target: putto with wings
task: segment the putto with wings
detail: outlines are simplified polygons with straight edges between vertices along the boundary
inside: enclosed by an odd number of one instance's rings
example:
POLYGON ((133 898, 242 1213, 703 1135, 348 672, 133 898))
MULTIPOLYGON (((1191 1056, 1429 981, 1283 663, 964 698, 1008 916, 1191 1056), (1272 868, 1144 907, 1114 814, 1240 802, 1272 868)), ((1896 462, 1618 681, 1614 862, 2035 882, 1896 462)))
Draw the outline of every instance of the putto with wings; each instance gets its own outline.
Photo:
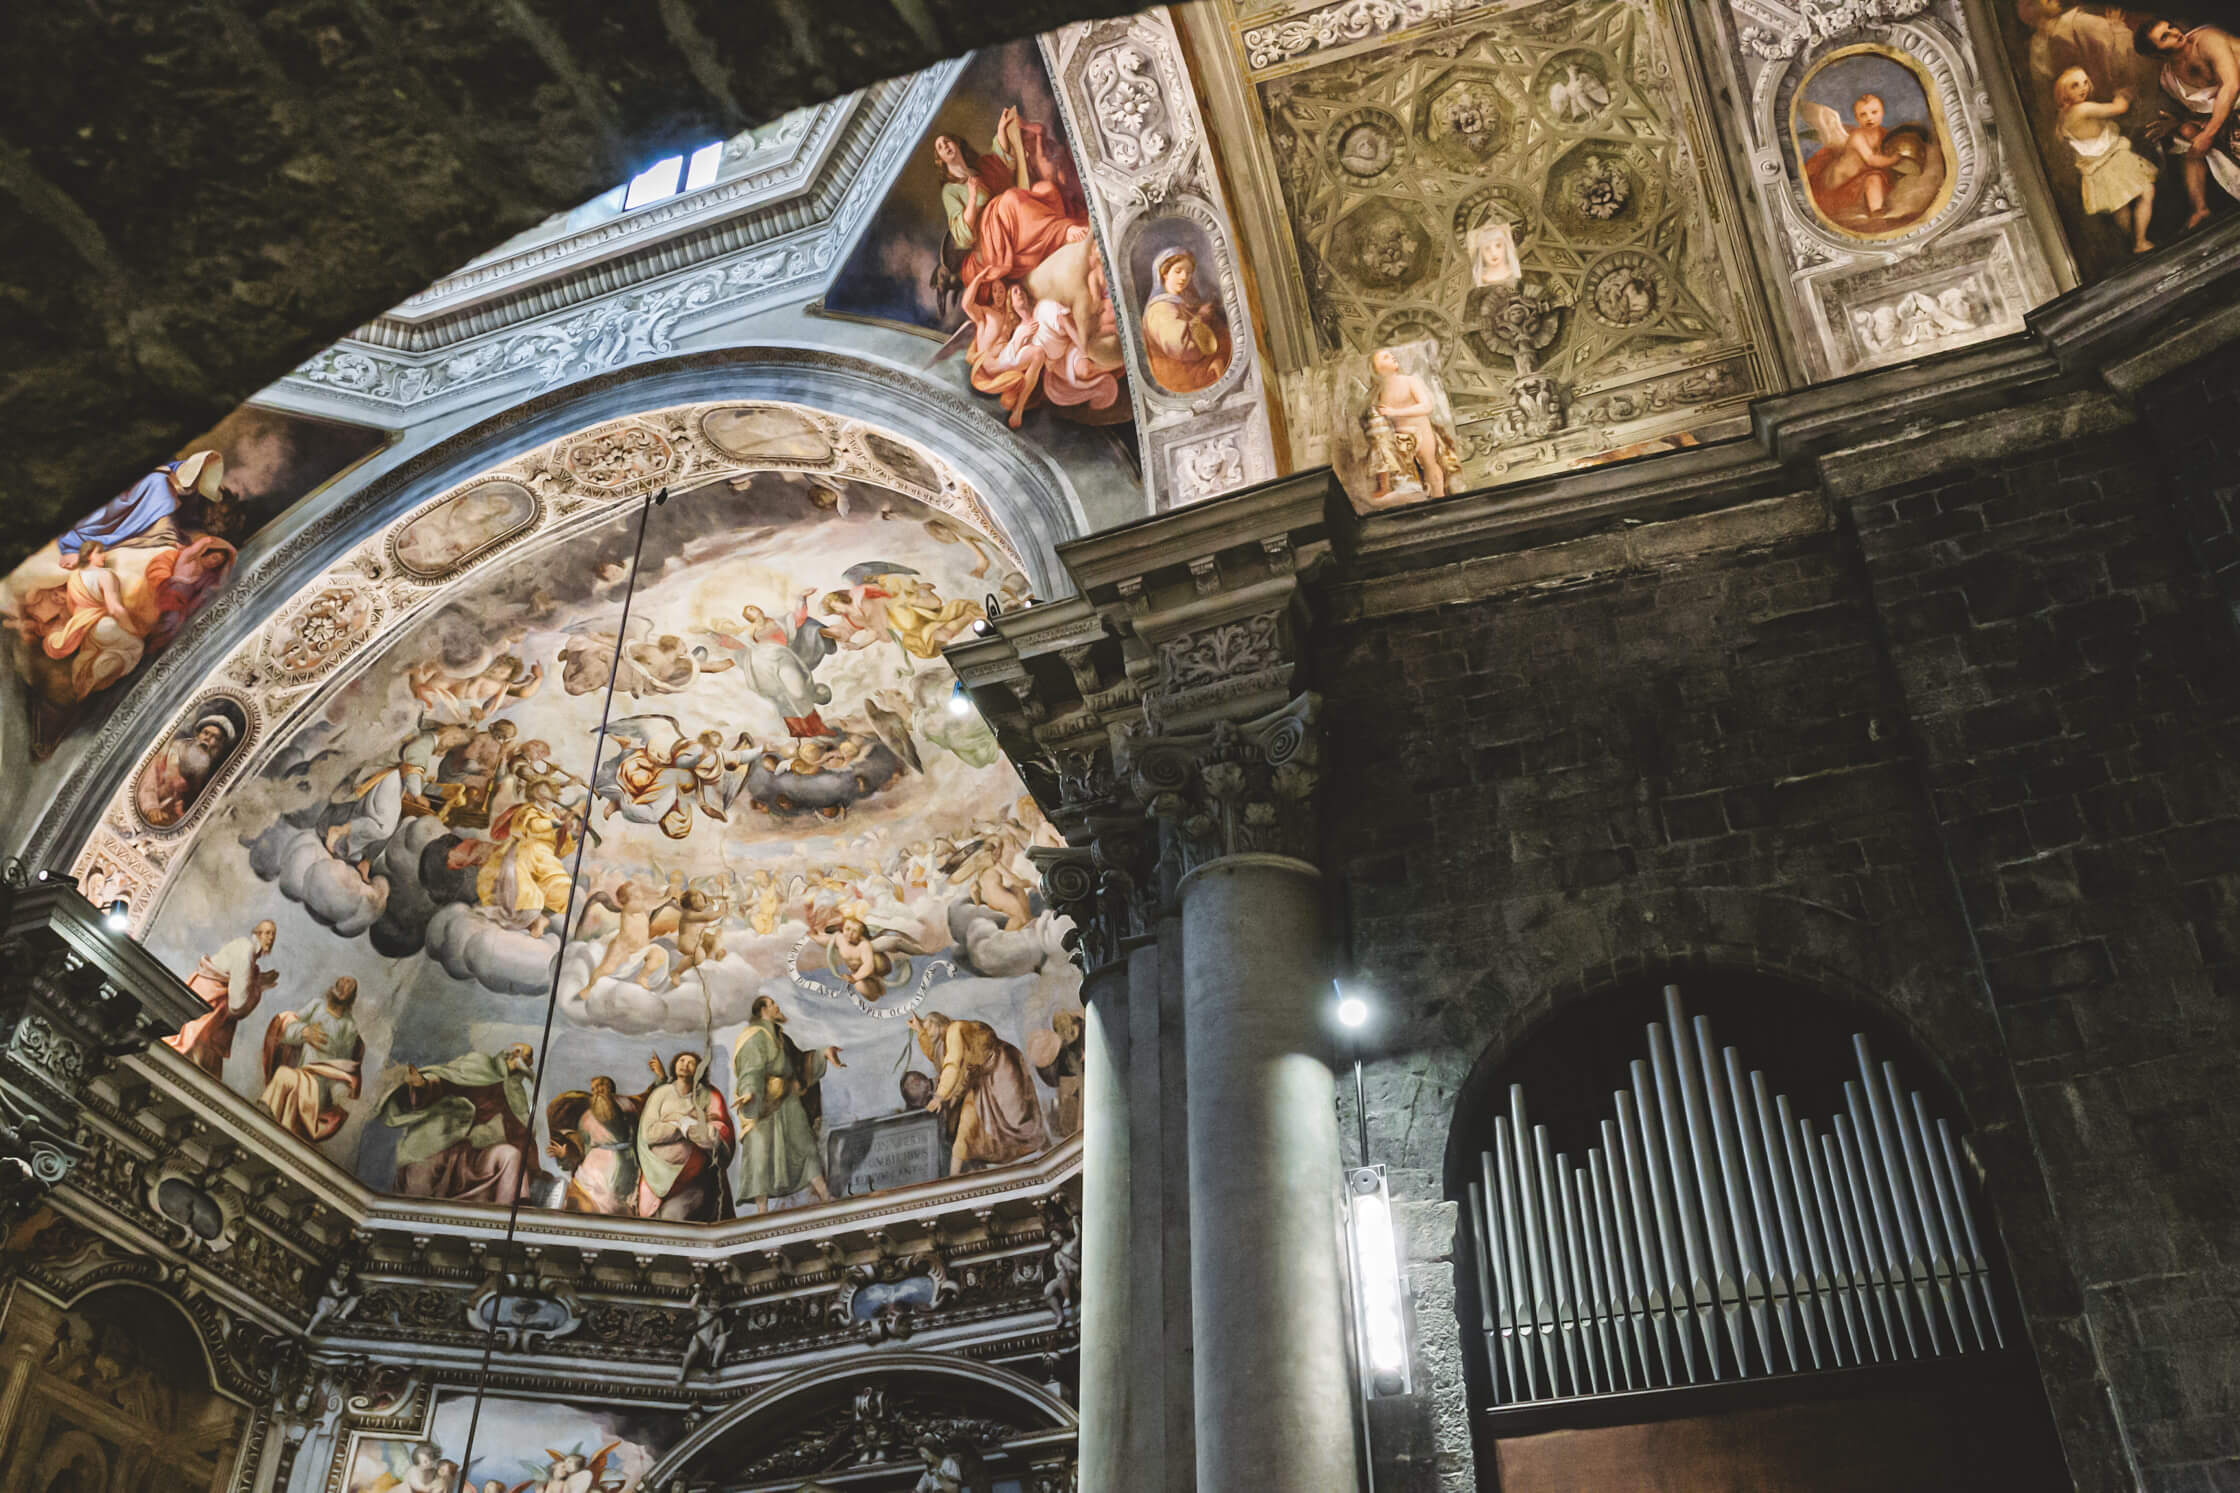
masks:
POLYGON ((603 802, 605 819, 618 814, 632 823, 656 824, 669 839, 685 840, 694 825, 694 809, 724 823, 753 753, 753 740, 744 730, 727 746, 721 733, 711 728, 689 737, 673 716, 651 712, 610 723, 605 730, 621 750, 603 756, 592 784, 592 793, 603 802))
POLYGON ((609 1477, 607 1470, 610 1456, 622 1442, 618 1439, 609 1442, 596 1453, 588 1456, 579 1449, 566 1452, 547 1449, 551 1462, 544 1476, 527 1480, 515 1485, 509 1493, 598 1493, 621 1493, 628 1481, 620 1476, 609 1477))
POLYGON ((1808 83, 1809 92, 1854 93, 1849 124, 1834 106, 1801 90, 1795 106, 1800 152, 1810 138, 1818 144, 1803 161, 1804 182, 1821 214, 1837 228, 1866 237, 1899 232, 1920 220, 1940 201, 1947 173, 1946 156, 1928 119, 1927 98, 1917 83, 1908 82, 1903 64, 1876 54, 1858 54, 1837 60, 1808 83), (1896 115, 1898 123, 1886 125, 1887 115, 1896 115))

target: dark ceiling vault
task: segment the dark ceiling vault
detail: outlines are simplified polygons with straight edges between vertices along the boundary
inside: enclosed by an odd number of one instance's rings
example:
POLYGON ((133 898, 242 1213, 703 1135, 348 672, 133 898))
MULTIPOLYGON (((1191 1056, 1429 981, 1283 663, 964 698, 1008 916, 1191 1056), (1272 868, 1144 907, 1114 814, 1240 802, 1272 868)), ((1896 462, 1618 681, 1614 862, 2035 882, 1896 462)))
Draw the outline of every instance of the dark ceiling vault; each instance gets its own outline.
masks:
POLYGON ((975 47, 1134 8, 1129 0, 686 0, 199 0, 57 0, 0 7, 0 55, 14 60, 0 118, 0 426, 12 458, 0 510, 0 572, 310 354, 521 229, 597 195, 661 154, 975 47))

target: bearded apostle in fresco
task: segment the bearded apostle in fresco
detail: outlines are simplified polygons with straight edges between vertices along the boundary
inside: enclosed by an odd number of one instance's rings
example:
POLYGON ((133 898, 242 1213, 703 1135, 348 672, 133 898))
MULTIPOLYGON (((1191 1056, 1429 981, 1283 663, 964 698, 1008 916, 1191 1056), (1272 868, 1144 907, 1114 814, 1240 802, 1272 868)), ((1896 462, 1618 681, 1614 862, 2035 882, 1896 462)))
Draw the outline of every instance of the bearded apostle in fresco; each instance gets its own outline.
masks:
POLYGON ((247 935, 229 941, 214 952, 202 956, 186 981, 188 988, 210 1008, 163 1041, 213 1077, 220 1077, 231 1051, 235 1029, 279 978, 276 970, 263 967, 261 961, 273 951, 277 930, 270 920, 260 920, 247 935))
POLYGON ((512 1204, 534 1168, 529 1102, 534 1050, 522 1042, 497 1053, 470 1052, 443 1064, 423 1068, 408 1065, 403 1079, 383 1097, 377 1112, 384 1123, 397 1130, 395 1190, 402 1195, 512 1204))
POLYGON ((934 1095, 925 1105, 926 1111, 941 1114, 952 1145, 950 1175, 960 1175, 972 1164, 999 1164, 1035 1154, 1049 1143, 1040 1103, 1024 1059, 1016 1047, 1000 1038, 985 1021, 955 1020, 937 1011, 908 1017, 921 1051, 939 1072, 934 1095))
POLYGON ((742 1201, 752 1198, 757 1213, 766 1212, 769 1200, 809 1188, 820 1201, 831 1199, 821 1158, 819 1127, 822 1115, 821 1083, 829 1068, 842 1066, 837 1045, 810 1052, 800 1049, 783 1030, 787 1018, 775 1000, 765 995, 755 1000, 750 1021, 735 1040, 733 1050, 733 1102, 741 1127, 742 1170, 739 1195, 742 1201))
POLYGON ((242 724, 240 709, 229 701, 220 701, 196 718, 186 730, 173 736, 150 760, 135 782, 134 799, 142 818, 152 827, 165 828, 178 823, 191 811, 206 786, 241 744, 242 724))
POLYGON ((336 1134, 348 1117, 348 1101, 359 1098, 364 1044, 354 1016, 358 981, 345 975, 336 979, 326 993, 299 1011, 277 1014, 267 1028, 262 1065, 266 1081, 259 1103, 290 1133, 315 1143, 336 1134))
POLYGON ((554 1138, 546 1151, 569 1175, 561 1205, 564 1211, 616 1215, 635 1213, 639 1175, 636 1153, 637 1123, 646 1095, 619 1096, 613 1078, 603 1074, 592 1078, 587 1091, 570 1091, 547 1105, 547 1130, 554 1138))

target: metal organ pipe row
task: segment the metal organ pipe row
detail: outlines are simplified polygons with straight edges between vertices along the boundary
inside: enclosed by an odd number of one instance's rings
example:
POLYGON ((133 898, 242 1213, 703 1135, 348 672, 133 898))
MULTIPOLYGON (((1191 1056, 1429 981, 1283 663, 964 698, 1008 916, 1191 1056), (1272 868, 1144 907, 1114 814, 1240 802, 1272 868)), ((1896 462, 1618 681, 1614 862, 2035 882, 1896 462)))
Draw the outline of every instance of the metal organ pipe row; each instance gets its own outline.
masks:
POLYGON ((1495 1404, 1504 1405, 1831 1369, 2003 1347, 1989 1271, 1951 1128, 1855 1035, 1856 1080, 1844 1083, 1845 1109, 1819 1128, 1713 1038, 1708 1018, 1686 1018, 1677 987, 1665 988, 1666 1022, 1647 1026, 1648 1060, 1630 1063, 1630 1087, 1614 1093, 1614 1113, 1580 1163, 1552 1150, 1546 1127, 1529 1124, 1522 1087, 1514 1085, 1470 1193, 1470 1235, 1495 1404))

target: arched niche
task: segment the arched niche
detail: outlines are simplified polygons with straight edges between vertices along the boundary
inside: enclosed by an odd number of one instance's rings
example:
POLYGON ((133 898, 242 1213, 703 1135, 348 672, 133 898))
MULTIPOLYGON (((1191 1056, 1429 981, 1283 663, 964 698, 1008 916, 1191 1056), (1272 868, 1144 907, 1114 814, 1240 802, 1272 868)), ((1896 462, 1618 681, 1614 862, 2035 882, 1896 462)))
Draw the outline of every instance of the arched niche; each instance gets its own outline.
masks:
POLYGON ((252 1408, 215 1388, 208 1350, 196 1325, 168 1296, 134 1284, 111 1284, 83 1293, 64 1307, 21 1287, 9 1302, 0 1348, 23 1387, 6 1405, 7 1424, 0 1426, 0 1484, 16 1493, 225 1493, 239 1485, 243 1457, 253 1458, 252 1408))
POLYGON ((908 1353, 879 1353, 810 1368, 771 1385, 710 1420, 669 1453, 642 1482, 649 1488, 749 1493, 823 1486, 819 1479, 843 1473, 850 1490, 912 1489, 925 1466, 919 1447, 970 1454, 985 1474, 973 1493, 1033 1493, 1072 1486, 1063 1479, 1072 1467, 1078 1424, 1074 1411, 1051 1391, 1008 1369, 967 1359, 908 1353))
MULTIPOLYGON (((1516 1493, 1570 1493, 1602 1488, 1779 1487, 1799 1493, 1878 1486, 1932 1490, 2063 1485, 2063 1462, 2001 1236, 1965 1133, 1969 1105, 1903 1023, 1872 1002, 1781 975, 1697 965, 1655 970, 1578 991, 1481 1056, 1459 1092, 1445 1158, 1445 1188, 1465 1217, 1457 1242, 1457 1308, 1480 1486, 1516 1493), (1888 1217, 1871 1216, 1872 1192, 1853 1192, 1863 1261, 1884 1229, 1900 1263, 1887 1298, 1863 1286, 1844 1302, 1839 1161, 1829 1160, 1830 1192, 1818 1194, 1780 1102, 1824 1144, 1847 1111, 1870 1116, 1854 1035, 1867 1050, 1897 1126, 1918 1094, 1929 1146, 1951 1129, 1948 1207, 1924 1148, 1915 1159, 1937 1227, 1956 1222, 1961 1198, 1985 1269, 1967 1280, 1961 1245, 1951 1270, 1927 1269, 1926 1297, 1908 1293, 1899 1180, 1888 1217), (1659 1327, 1659 1273, 1669 1269, 1684 1283, 1725 1270, 1741 1283, 1734 1310, 1699 1311, 1687 1294, 1659 1327), (1608 1144, 1632 1118, 1643 1161, 1628 1184, 1626 1147, 1608 1144), (1522 1088, 1526 1130, 1520 1155, 1512 1124, 1512 1085, 1522 1088), (1824 1196, 1826 1261, 1804 1210, 1824 1196), (1665 1079, 1705 1101, 1695 1116, 1659 1086, 1665 1079), (1579 1209, 1558 1229, 1540 1195, 1579 1209), (1723 1268, 1711 1239, 1723 1215, 1730 1243, 1723 1268), (1800 1205, 1785 1216, 1778 1190, 1788 1177, 1800 1205), (1663 1031, 1662 1072, 1652 1057, 1651 1022, 1663 1031), (1523 1199, 1528 1173, 1546 1180, 1534 1204, 1523 1199), (1671 1024, 1666 989, 1675 989, 1685 1026, 1671 1024), (1767 1103, 1758 1106, 1751 1074, 1763 1074, 1767 1103), (1796 1272, 1779 1262, 1790 1247, 1800 1255, 1796 1272), (1545 1248, 1534 1256, 1533 1206, 1545 1248), (1709 1022, 1709 1062, 1696 1020, 1709 1022), (1647 1097, 1629 1110, 1617 1093, 1647 1097)), ((1896 1128, 1890 1155, 1905 1179, 1905 1130, 1896 1128)), ((1877 1167, 1873 1140, 1859 1149, 1863 1176, 1877 1167)))

